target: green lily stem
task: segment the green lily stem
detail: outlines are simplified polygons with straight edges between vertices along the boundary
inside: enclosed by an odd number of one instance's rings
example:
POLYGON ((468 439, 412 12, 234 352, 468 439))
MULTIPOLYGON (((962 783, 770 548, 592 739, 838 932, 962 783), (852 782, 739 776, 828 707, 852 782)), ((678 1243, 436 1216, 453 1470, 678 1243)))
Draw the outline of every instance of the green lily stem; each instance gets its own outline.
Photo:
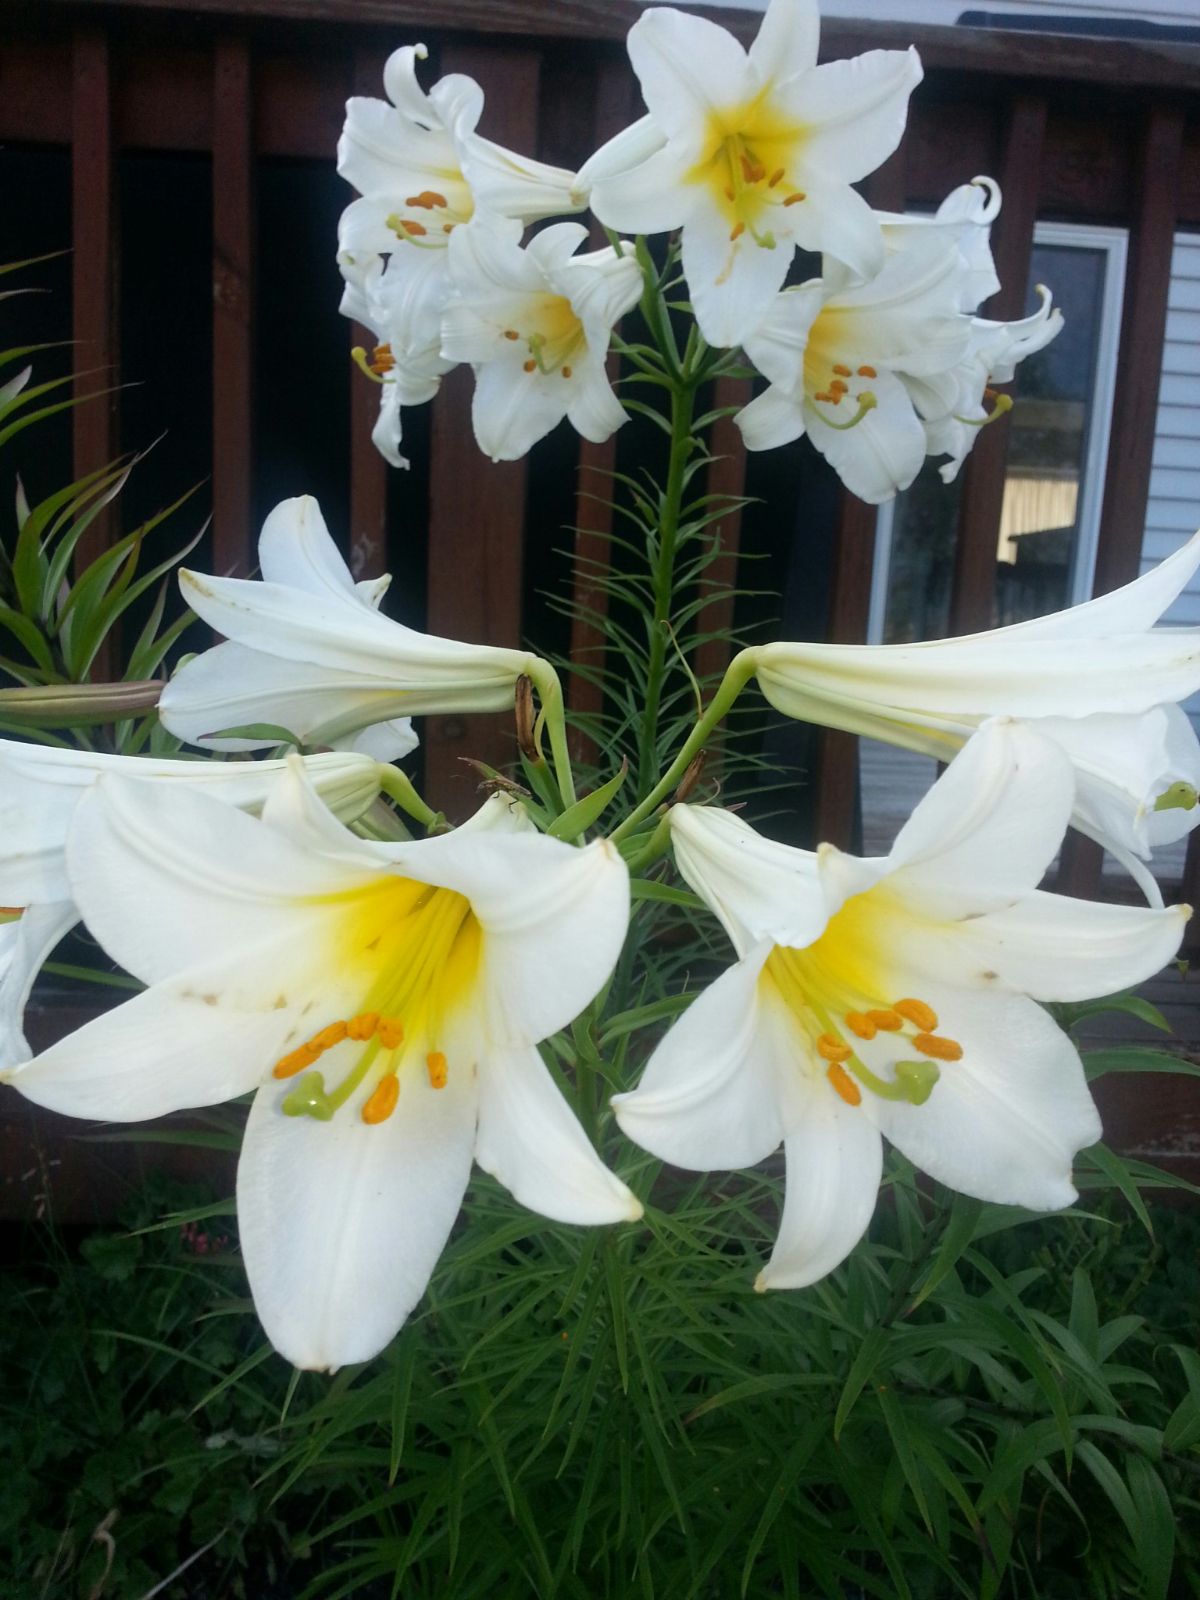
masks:
POLYGON ((444 817, 427 805, 418 793, 411 781, 400 768, 380 763, 378 770, 378 778, 380 789, 396 802, 402 810, 419 823, 428 831, 444 825, 444 817))
POLYGON ((754 649, 742 651, 732 660, 716 693, 671 765, 656 786, 610 836, 615 843, 625 837, 641 824, 676 788, 691 762, 703 747, 712 732, 725 716, 756 671, 757 661, 754 649))
POLYGON ((662 498, 654 572, 654 611, 649 633, 646 691, 639 738, 638 777, 639 792, 644 796, 657 766, 658 725, 669 638, 669 621, 674 602, 675 566, 678 536, 687 464, 694 448, 693 425, 696 389, 685 359, 683 374, 671 382, 671 439, 667 479, 662 498))
POLYGON ((554 773, 564 810, 575 804, 576 796, 566 728, 564 700, 561 682, 551 663, 540 659, 529 667, 528 674, 537 689, 541 704, 541 713, 549 736, 554 773))

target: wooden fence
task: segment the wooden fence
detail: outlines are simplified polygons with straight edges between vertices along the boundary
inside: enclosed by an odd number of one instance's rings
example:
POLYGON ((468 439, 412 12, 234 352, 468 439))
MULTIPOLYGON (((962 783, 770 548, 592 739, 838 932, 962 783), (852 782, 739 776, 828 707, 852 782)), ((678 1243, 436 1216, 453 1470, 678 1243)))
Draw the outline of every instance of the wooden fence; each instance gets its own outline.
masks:
MULTIPOLYGON (((444 0, 437 7, 401 0, 7 0, 0 21, 0 147, 70 150, 73 335, 88 366, 120 369, 118 167, 126 152, 184 152, 211 161, 212 302, 177 308, 182 317, 211 318, 213 559, 217 570, 247 571, 252 561, 256 321, 264 286, 256 269, 256 178, 265 159, 294 156, 331 162, 348 94, 380 92, 382 62, 396 45, 422 38, 430 47, 429 75, 466 71, 486 86, 485 133, 557 164, 573 165, 640 110, 622 39, 641 8, 618 0, 444 0)), ((1004 291, 988 314, 1021 315, 1036 217, 1126 226, 1130 247, 1116 406, 1096 566, 1097 593, 1137 575, 1148 491, 1172 243, 1177 228, 1200 227, 1200 48, 832 20, 823 29, 825 58, 916 43, 926 68, 902 148, 866 185, 877 207, 929 206, 980 171, 997 175, 1006 200, 993 240, 1004 291)), ((469 428, 469 374, 451 373, 433 406, 423 517, 428 629, 486 643, 511 644, 522 636, 523 561, 532 515, 526 462, 491 466, 476 450, 469 428)), ((966 470, 953 574, 951 631, 965 632, 989 624, 1008 437, 1004 423, 984 432, 966 470)), ((346 362, 350 433, 346 492, 358 574, 381 570, 387 540, 387 469, 369 441, 375 395, 346 362)), ((844 493, 838 503, 824 636, 845 643, 865 638, 874 546, 874 512, 844 493)), ((459 716, 426 719, 426 783, 440 801, 453 794, 462 753, 503 761, 506 735, 493 720, 459 716)), ((848 843, 855 806, 856 740, 824 733, 813 778, 819 836, 848 843)), ((75 470, 86 473, 119 453, 121 396, 73 412, 75 470)), ((608 531, 605 508, 590 495, 614 448, 580 444, 577 520, 592 556, 608 531)), ((1059 881, 1076 894, 1099 891, 1099 852, 1073 837, 1059 881)), ((724 428, 711 487, 736 495, 745 477, 736 430, 724 428)), ((737 575, 737 517, 726 521, 721 579, 737 575)), ((747 40, 758 24, 754 14, 727 12, 719 20, 747 40)), ((579 679, 570 688, 576 706, 594 707, 595 688, 579 679)), ((1188 871, 1194 901, 1200 893, 1200 848, 1191 850, 1188 871)), ((572 645, 595 651, 596 634, 577 623, 572 645)), ((713 631, 731 619, 718 605, 704 620, 713 631)), ((701 667, 720 667, 720 648, 708 645, 701 667)), ((91 534, 94 549, 112 532, 100 519, 91 534)), ((588 599, 586 571, 579 570, 576 595, 588 599)), ((347 330, 346 346, 367 341, 362 330, 347 330)))

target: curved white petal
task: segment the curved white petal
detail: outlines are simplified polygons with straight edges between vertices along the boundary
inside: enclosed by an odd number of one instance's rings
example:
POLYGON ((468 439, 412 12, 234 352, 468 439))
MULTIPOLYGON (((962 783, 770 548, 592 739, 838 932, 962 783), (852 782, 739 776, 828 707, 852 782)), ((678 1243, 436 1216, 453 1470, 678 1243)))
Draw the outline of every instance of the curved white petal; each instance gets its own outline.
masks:
POLYGON ((772 385, 738 412, 734 418, 747 449, 757 451, 776 448, 800 438, 805 432, 805 408, 802 400, 793 399, 789 391, 772 385))
POLYGON ((963 912, 990 909, 992 904, 1010 902, 1036 886, 1058 850, 1070 816, 1074 794, 1073 772, 1059 748, 1027 725, 1006 721, 991 722, 972 738, 922 800, 898 834, 887 863, 905 898, 931 910, 963 912))
POLYGON ((1033 619, 1001 630, 1006 638, 1036 639, 1040 637, 1053 640, 1104 638, 1115 634, 1136 633, 1152 627, 1184 590, 1200 566, 1200 531, 1177 550, 1137 579, 1104 595, 1048 616, 1033 619))
POLYGON ((517 460, 565 418, 571 394, 558 373, 524 372, 519 350, 511 356, 488 361, 478 368, 472 407, 472 421, 477 443, 485 455, 495 462, 517 460))
POLYGON ((70 1034, 12 1074, 10 1083, 34 1103, 69 1116, 126 1122, 146 1120, 176 1111, 221 1103, 255 1089, 282 1053, 297 1015, 293 1007, 274 1009, 263 1003, 264 987, 287 971, 288 953, 286 941, 273 950, 261 950, 190 969, 148 989, 70 1034))
POLYGON ((757 35, 748 52, 750 63, 762 84, 807 72, 816 65, 819 39, 820 19, 816 0, 770 0, 757 35))
POLYGON ((60 941, 78 921, 78 912, 73 902, 68 900, 27 906, 20 918, 0 925, 0 1073, 29 1059, 31 1053, 23 1033, 23 1016, 33 984, 42 967, 60 941))
POLYGON ((621 1181, 605 1167, 591 1145, 534 1047, 518 1047, 485 1055, 478 1068, 479 1107, 475 1157, 479 1165, 504 1185, 518 1202, 547 1217, 566 1223, 602 1224, 639 1219, 643 1206, 621 1181))
POLYGON ((607 226, 617 231, 633 233, 655 233, 680 227, 690 215, 696 202, 694 193, 684 183, 689 162, 671 146, 656 150, 635 166, 610 173, 598 169, 591 188, 590 203, 596 217, 607 226))
POLYGON ((602 359, 590 359, 574 384, 567 413, 570 423, 584 438, 597 443, 605 442, 628 419, 628 415, 614 393, 602 359))
POLYGON ((646 115, 605 142, 582 166, 576 176, 574 189, 575 197, 586 200, 594 184, 625 173, 640 165, 663 148, 666 137, 652 116, 646 115))
POLYGON ((869 279, 882 270, 885 258, 884 240, 877 217, 863 198, 849 186, 833 183, 817 169, 804 177, 806 200, 792 207, 791 227, 794 243, 805 249, 828 253, 843 263, 855 277, 869 279))
POLYGON ((745 352, 772 384, 799 396, 803 393, 804 359, 812 327, 827 299, 826 285, 819 278, 786 290, 775 297, 759 325, 745 341, 745 352))
MULTIPOLYGON (((911 47, 905 51, 874 50, 853 58, 820 65, 796 81, 795 98, 807 130, 800 154, 804 172, 828 180, 856 181, 882 164, 894 152, 905 130, 909 97, 923 75, 918 53, 911 47)), ((781 86, 781 97, 788 90, 781 86)))
POLYGON ((347 1108, 328 1122, 286 1115, 279 1109, 288 1087, 270 1082, 258 1092, 249 1120, 238 1172, 237 1200, 240 1243, 258 1315, 272 1344, 297 1367, 324 1371, 372 1358, 394 1336, 421 1297, 458 1212, 469 1174, 475 1131, 475 1092, 469 1073, 451 1074, 445 1088, 435 1091, 415 1077, 404 1082, 396 1112, 380 1125, 367 1125, 347 1108))
POLYGON ((765 938, 782 945, 802 947, 819 938, 838 903, 828 904, 818 871, 815 854, 780 844, 761 835, 734 813, 717 807, 675 805, 668 813, 676 862, 683 877, 720 919, 740 957, 765 938))
POLYGON ((859 1108, 846 1106, 823 1080, 813 1085, 798 1124, 785 1139, 786 1183, 784 1206, 776 1245, 755 1286, 760 1290, 799 1288, 814 1283, 838 1266, 863 1236, 873 1215, 882 1173, 882 1141, 878 1130, 859 1108))
POLYGON ((849 394, 839 406, 807 399, 804 410, 808 436, 849 489, 868 504, 881 504, 912 484, 925 458, 927 437, 902 383, 892 374, 881 370, 869 383, 877 404, 852 427, 842 427, 854 417, 855 394, 849 394))
POLYGON ((313 901, 324 895, 338 894, 380 870, 369 846, 342 830, 363 861, 357 874, 343 863, 319 858, 275 829, 191 788, 144 783, 109 775, 101 778, 79 803, 67 850, 69 880, 82 917, 111 956, 141 980, 152 984, 222 954, 250 953, 289 930, 297 962, 307 958, 306 941, 316 938, 324 913, 313 901))
POLYGON ((725 972, 693 1001, 655 1050, 635 1091, 614 1096, 612 1105, 622 1131, 638 1145, 671 1164, 693 1170, 724 1170, 754 1165, 775 1150, 790 1127, 789 1113, 799 1095, 798 1076, 804 1069, 804 1043, 793 1020, 760 974, 772 947, 765 942, 725 972))
POLYGON ((699 148, 704 136, 704 124, 710 112, 742 101, 751 85, 747 57, 740 44, 727 31, 709 20, 666 7, 645 11, 629 32, 627 43, 631 62, 637 74, 648 110, 668 137, 690 150, 699 148))
POLYGON ((706 340, 716 346, 732 348, 754 333, 783 284, 793 253, 791 241, 780 239, 772 249, 758 243, 749 230, 732 240, 729 218, 712 202, 706 189, 689 214, 683 228, 682 263, 698 325, 706 340))
POLYGON ((364 728, 348 740, 344 748, 369 756, 376 761, 385 764, 391 764, 416 749, 420 742, 410 718, 403 717, 364 728))
POLYGON ((263 580, 275 584, 289 585, 299 590, 321 596, 331 595, 340 600, 356 594, 354 579, 328 531, 317 501, 311 496, 305 495, 281 502, 272 509, 263 524, 258 545, 259 563, 263 580))
POLYGON ((1077 1196, 1070 1177, 1075 1152, 1097 1141, 1102 1131, 1077 1052, 1067 1037, 1038 1005, 1021 995, 932 988, 924 996, 940 1015, 941 1031, 963 1045, 963 1060, 945 1065, 928 1101, 921 1107, 864 1094, 863 1106, 895 1146, 924 1171, 957 1191, 991 1202, 1051 1211, 1070 1204, 1077 1196))

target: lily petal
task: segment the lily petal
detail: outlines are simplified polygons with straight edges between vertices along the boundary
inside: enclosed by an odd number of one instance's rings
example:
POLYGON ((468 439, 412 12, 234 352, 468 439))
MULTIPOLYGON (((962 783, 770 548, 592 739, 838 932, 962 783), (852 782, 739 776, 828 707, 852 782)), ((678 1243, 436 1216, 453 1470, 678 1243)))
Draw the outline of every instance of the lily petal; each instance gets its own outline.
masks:
POLYGON ((370 1359, 394 1336, 420 1299, 457 1215, 469 1176, 476 1114, 474 1087, 468 1074, 453 1074, 442 1090, 406 1081, 396 1113, 376 1127, 346 1115, 325 1123, 281 1113, 286 1086, 270 1083, 260 1090, 250 1115, 238 1173, 237 1202, 241 1246, 258 1314, 271 1343, 297 1367, 323 1371, 370 1359))
POLYGON ((626 1186, 605 1167, 590 1144, 534 1047, 508 1049, 480 1062, 478 1075, 479 1113, 475 1157, 479 1165, 504 1185, 518 1202, 547 1217, 566 1223, 600 1224, 636 1220, 642 1215, 642 1206, 626 1186))

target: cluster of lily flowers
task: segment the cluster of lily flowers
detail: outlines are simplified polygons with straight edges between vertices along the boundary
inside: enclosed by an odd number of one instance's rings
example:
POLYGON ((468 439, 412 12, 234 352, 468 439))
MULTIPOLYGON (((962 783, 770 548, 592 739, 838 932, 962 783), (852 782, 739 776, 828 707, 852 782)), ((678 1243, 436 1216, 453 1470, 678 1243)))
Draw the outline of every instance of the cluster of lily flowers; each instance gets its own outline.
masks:
POLYGON ((605 367, 614 329, 642 295, 643 279, 633 243, 613 230, 646 236, 680 229, 682 267, 699 333, 714 348, 742 348, 769 385, 735 417, 749 449, 769 449, 807 435, 852 491, 876 504, 910 485, 927 456, 946 456, 942 477, 953 479, 982 428, 1012 405, 993 385, 1012 380, 1017 362, 1053 339, 1063 323, 1044 288, 1033 316, 1004 324, 974 315, 999 286, 987 239, 1001 201, 993 180, 981 177, 953 192, 931 218, 875 213, 851 186, 891 155, 904 132, 909 97, 922 75, 916 51, 879 51, 819 66, 816 0, 772 0, 749 51, 715 23, 664 6, 644 15, 629 32, 629 52, 649 111, 572 173, 507 151, 478 134, 483 90, 465 75, 446 75, 425 94, 415 75, 425 47, 405 47, 389 58, 383 79, 389 99, 352 98, 338 152, 339 171, 360 193, 340 220, 338 259, 345 282, 342 312, 373 330, 377 345, 357 359, 382 388, 375 442, 390 462, 401 466, 401 408, 432 400, 444 373, 463 362, 475 371, 473 425, 480 448, 494 460, 517 459, 565 417, 587 439, 602 443, 627 419, 605 367), (529 225, 589 208, 612 240, 607 248, 577 253, 589 234, 581 223, 557 222, 521 242, 529 225), (785 289, 797 247, 820 256, 820 276, 785 289))
MULTIPOLYGON (((804 1287, 836 1268, 868 1228, 880 1183, 885 1138, 934 1179, 982 1200, 1052 1211, 1073 1202, 1072 1159, 1101 1134, 1078 1052, 1041 1004, 1110 994, 1155 973, 1177 952, 1189 907, 1165 908, 1146 862, 1199 820, 1200 745, 1178 703, 1200 689, 1200 629, 1154 627, 1200 564, 1200 536, 1132 585, 1061 614, 967 638, 884 648, 777 642, 740 652, 726 678, 734 692, 752 681, 781 713, 927 751, 950 764, 881 859, 779 845, 718 804, 671 802, 589 842, 551 836, 517 794, 501 787, 462 826, 399 839, 383 794, 422 815, 396 760, 415 746, 412 715, 504 711, 534 683, 553 742, 563 703, 554 670, 536 654, 423 635, 380 611, 388 580, 355 583, 310 498, 278 506, 262 530, 258 581, 182 573, 184 597, 225 640, 179 668, 158 708, 167 731, 203 750, 261 752, 283 726, 312 754, 240 761, 132 758, 0 741, 0 1075, 35 1103, 76 1116, 137 1121, 254 1094, 238 1174, 239 1238, 256 1306, 270 1341, 297 1366, 327 1370, 376 1355, 418 1304, 459 1211, 473 1160, 531 1210, 565 1224, 636 1224, 643 1203, 594 1150, 537 1047, 583 1014, 610 981, 630 925, 630 867, 665 835, 680 874, 724 926, 734 958, 672 1026, 613 1110, 624 1135, 657 1157, 693 1170, 738 1169, 785 1151, 787 1199, 759 1289, 804 1287), (33 1057, 23 1037, 23 1011, 39 969, 77 921, 145 989, 33 1057), (1038 889, 1071 824, 1104 843, 1138 878, 1146 906, 1085 903, 1038 889)), ((878 219, 847 185, 898 139, 916 59, 888 52, 816 68, 816 13, 806 0, 773 0, 749 55, 711 24, 662 9, 636 23, 629 44, 651 112, 567 182, 478 138, 479 90, 453 77, 422 94, 409 50, 388 63, 389 104, 352 101, 341 160, 363 192, 343 223, 342 260, 355 310, 387 333, 380 441, 395 454, 401 403, 429 397, 452 352, 477 367, 475 425, 490 454, 516 453, 565 412, 583 432, 617 423, 600 334, 636 297, 632 254, 572 255, 576 225, 549 227, 522 248, 516 227, 589 184, 598 214, 624 226, 683 227, 683 267, 704 336, 793 352, 741 420, 746 433, 809 430, 851 482, 840 440, 854 439, 896 479, 893 419, 909 406, 925 451, 969 449, 972 397, 1018 342, 1047 337, 1053 319, 1004 330, 968 315, 991 281, 985 229, 996 199, 988 183, 957 193, 932 222, 878 219), (738 319, 777 293, 794 243, 827 252, 821 282, 782 291, 756 329, 738 319), (895 308, 928 305, 911 325, 895 308)))

